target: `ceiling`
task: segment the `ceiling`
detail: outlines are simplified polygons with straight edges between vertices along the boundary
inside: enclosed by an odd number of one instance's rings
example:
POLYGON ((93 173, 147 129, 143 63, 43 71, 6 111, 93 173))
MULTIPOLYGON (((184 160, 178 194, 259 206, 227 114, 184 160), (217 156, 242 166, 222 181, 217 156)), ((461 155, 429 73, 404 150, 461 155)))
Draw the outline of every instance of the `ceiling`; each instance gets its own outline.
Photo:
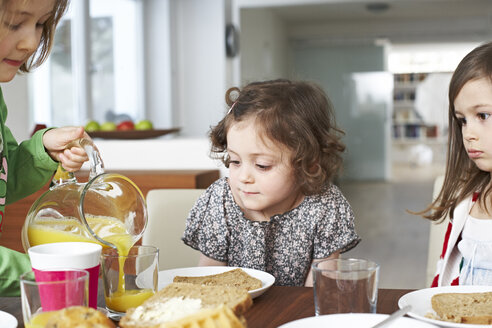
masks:
POLYGON ((447 18, 460 17, 490 17, 492 13, 492 0, 401 0, 371 1, 364 0, 356 1, 343 0, 341 1, 327 1, 323 3, 299 5, 280 6, 270 7, 276 14, 287 22, 297 24, 319 22, 329 20, 334 21, 386 19, 404 19, 439 18, 443 17, 447 18), (368 6, 375 6, 382 5, 387 5, 388 10, 368 10, 368 6))
POLYGON ((439 40, 446 42, 468 42, 492 39, 492 0, 333 0, 284 0, 288 5, 282 5, 282 0, 270 1, 270 6, 266 0, 259 9, 272 11, 287 26, 289 38, 296 40, 301 40, 321 38, 329 38, 348 39, 353 38, 364 39, 373 39, 377 38, 388 39, 394 42, 426 42, 439 40), (367 10, 370 5, 387 7, 387 10, 367 10))

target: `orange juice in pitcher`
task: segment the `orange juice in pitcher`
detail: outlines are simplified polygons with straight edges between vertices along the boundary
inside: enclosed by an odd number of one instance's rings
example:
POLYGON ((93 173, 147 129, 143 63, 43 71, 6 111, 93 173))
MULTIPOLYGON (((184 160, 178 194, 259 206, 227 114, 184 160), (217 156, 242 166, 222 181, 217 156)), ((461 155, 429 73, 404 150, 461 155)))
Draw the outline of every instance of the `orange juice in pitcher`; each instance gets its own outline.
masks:
MULTIPOLYGON (((147 210, 144 196, 138 187, 127 177, 117 174, 104 172, 103 165, 98 152, 90 140, 80 138, 74 146, 84 147, 90 159, 90 175, 87 183, 79 183, 73 174, 59 168, 53 180, 53 185, 32 204, 22 230, 22 240, 25 251, 32 246, 46 243, 75 241, 96 243, 101 245, 105 248, 111 248, 117 250, 118 254, 126 256, 133 245, 141 238, 147 223, 147 210)), ((121 295, 125 295, 124 282, 122 276, 119 283, 121 295)), ((120 268, 125 264, 121 260, 120 268)))

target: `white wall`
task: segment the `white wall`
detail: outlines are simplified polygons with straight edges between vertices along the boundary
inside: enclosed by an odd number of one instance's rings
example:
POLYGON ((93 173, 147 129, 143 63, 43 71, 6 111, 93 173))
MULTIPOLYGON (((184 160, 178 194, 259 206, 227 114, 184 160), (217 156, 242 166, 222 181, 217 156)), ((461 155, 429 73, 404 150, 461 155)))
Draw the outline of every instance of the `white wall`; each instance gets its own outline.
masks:
POLYGON ((174 15, 172 52, 175 59, 173 69, 172 82, 175 87, 172 98, 176 100, 173 104, 173 113, 175 126, 181 127, 183 136, 206 136, 211 125, 215 125, 223 116, 226 112, 224 97, 227 87, 226 83, 227 77, 226 69, 227 63, 225 48, 225 0, 190 0, 184 1, 172 0, 172 15, 174 15))
POLYGON ((169 127, 173 126, 172 117, 172 99, 171 95, 172 85, 171 80, 172 72, 170 44, 171 41, 170 4, 169 0, 144 0, 143 17, 145 71, 145 93, 146 101, 145 116, 155 123, 155 127, 169 127))
POLYGON ((35 126, 30 124, 29 115, 29 102, 27 90, 28 90, 28 81, 26 75, 17 75, 10 83, 2 83, 1 86, 7 107, 8 113, 6 124, 10 129, 18 142, 28 138, 35 126))
POLYGON ((243 84, 259 80, 263 80, 279 78, 286 78, 288 74, 287 60, 288 44, 285 26, 281 20, 269 9, 241 9, 241 26, 244 27, 241 31, 241 80, 243 84))

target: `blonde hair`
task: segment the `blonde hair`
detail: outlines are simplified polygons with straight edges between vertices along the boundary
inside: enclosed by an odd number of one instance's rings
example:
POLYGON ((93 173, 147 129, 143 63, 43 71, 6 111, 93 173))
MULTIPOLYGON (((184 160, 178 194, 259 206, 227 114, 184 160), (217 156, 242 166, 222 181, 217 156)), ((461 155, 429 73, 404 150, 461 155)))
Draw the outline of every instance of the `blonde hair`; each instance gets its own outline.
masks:
MULTIPOLYGON (((55 0, 54 7, 52 13, 44 25, 39 45, 29 60, 22 65, 19 69, 22 72, 29 72, 31 69, 39 66, 46 60, 50 53, 53 45, 56 28, 57 25, 69 7, 69 0, 55 0)), ((0 9, 2 13, 0 19, 4 22, 4 13, 9 4, 15 1, 22 1, 20 0, 0 0, 0 9)), ((27 0, 21 0, 26 4, 27 0)))

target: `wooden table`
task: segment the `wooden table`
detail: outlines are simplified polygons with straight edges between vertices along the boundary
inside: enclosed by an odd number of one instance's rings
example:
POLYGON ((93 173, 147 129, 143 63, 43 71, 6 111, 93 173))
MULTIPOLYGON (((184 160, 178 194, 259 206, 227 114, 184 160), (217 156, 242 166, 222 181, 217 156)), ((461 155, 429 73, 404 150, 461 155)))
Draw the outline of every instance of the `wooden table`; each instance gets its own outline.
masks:
MULTIPOLYGON (((314 316, 314 308, 313 289, 308 287, 290 287, 274 286, 262 295, 256 298, 252 307, 247 311, 245 315, 247 322, 249 328, 273 328, 291 321, 307 317, 314 316)), ((399 298, 412 290, 402 289, 379 289, 378 298, 377 313, 390 314, 398 309, 397 303, 399 298)), ((21 302, 19 297, 0 297, 0 310, 13 314, 19 320, 19 328, 24 327, 22 317, 21 302)), ((104 298, 99 296, 99 305, 104 307, 104 298)))

